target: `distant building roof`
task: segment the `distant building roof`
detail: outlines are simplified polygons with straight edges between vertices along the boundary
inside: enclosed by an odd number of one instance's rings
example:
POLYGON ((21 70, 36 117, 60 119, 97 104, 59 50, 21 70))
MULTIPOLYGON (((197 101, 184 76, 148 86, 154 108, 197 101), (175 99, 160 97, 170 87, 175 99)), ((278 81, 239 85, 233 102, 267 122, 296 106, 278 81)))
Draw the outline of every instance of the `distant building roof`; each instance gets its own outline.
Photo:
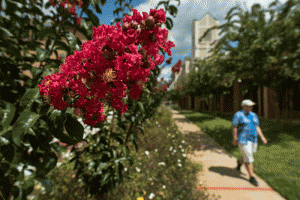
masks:
POLYGON ((217 21, 220 21, 214 17, 210 12, 207 12, 203 15, 202 16, 199 20, 201 20, 204 16, 208 14, 209 15, 217 21))

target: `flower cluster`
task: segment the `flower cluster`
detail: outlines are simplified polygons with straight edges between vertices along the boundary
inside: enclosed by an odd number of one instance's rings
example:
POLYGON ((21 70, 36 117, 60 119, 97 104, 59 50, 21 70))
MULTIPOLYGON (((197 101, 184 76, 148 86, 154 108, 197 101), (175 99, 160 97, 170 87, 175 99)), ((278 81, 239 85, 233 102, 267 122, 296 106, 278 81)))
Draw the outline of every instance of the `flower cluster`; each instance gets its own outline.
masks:
POLYGON ((181 66, 182 62, 180 58, 179 60, 172 68, 172 72, 175 73, 177 72, 178 74, 180 71, 181 66))
POLYGON ((172 58, 173 57, 171 57, 167 59, 166 62, 167 64, 171 64, 172 58))
MULTIPOLYGON (((49 2, 54 8, 58 6, 64 9, 66 6, 66 8, 73 18, 79 25, 81 21, 81 19, 82 18, 78 17, 77 13, 75 13, 76 10, 81 8, 83 3, 83 1, 79 0, 63 0, 63 2, 60 0, 49 0, 49 2), (78 8, 75 7, 77 6, 78 8)), ((58 17, 56 16, 52 19, 56 21, 58 17)), ((51 10, 50 12, 53 14, 55 13, 51 10)))
MULTIPOLYGON (((154 91, 158 93, 165 92, 167 91, 167 89, 171 84, 171 82, 168 82, 164 80, 164 77, 161 78, 161 83, 162 83, 158 88, 154 87, 153 86, 152 91, 154 91)), ((151 95, 155 94, 153 93, 155 92, 151 92, 151 95)))
POLYGON ((106 119, 102 114, 104 104, 110 105, 114 108, 120 110, 123 115, 127 110, 127 105, 124 105, 123 98, 129 98, 133 100, 138 100, 146 82, 151 70, 156 70, 155 65, 160 65, 164 61, 164 57, 158 53, 160 48, 167 52, 169 56, 172 55, 170 49, 176 45, 167 40, 168 30, 160 28, 161 23, 166 21, 164 10, 160 10, 150 9, 150 15, 144 11, 142 16, 137 10, 133 9, 133 16, 127 16, 123 19, 124 25, 121 26, 119 22, 114 26, 108 26, 104 24, 98 27, 93 27, 94 32, 92 36, 93 39, 84 43, 81 47, 81 52, 75 50, 74 55, 68 56, 65 61, 65 64, 61 64, 60 72, 49 76, 46 75, 39 86, 40 94, 46 98, 55 109, 63 110, 69 107, 74 107, 74 114, 85 118, 84 123, 93 126, 106 119))

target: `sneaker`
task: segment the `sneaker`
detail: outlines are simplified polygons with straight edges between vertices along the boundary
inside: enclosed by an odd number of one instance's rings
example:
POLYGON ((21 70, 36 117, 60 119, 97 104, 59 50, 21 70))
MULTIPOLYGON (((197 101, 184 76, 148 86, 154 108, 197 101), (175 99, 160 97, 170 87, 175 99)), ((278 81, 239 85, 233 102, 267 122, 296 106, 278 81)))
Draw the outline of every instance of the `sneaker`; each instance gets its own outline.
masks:
POLYGON ((258 186, 258 183, 255 178, 251 176, 249 180, 249 182, 253 184, 254 186, 258 186))
POLYGON ((240 170, 241 166, 241 163, 240 165, 239 161, 237 161, 237 165, 236 170, 240 172, 241 172, 241 168, 240 170))

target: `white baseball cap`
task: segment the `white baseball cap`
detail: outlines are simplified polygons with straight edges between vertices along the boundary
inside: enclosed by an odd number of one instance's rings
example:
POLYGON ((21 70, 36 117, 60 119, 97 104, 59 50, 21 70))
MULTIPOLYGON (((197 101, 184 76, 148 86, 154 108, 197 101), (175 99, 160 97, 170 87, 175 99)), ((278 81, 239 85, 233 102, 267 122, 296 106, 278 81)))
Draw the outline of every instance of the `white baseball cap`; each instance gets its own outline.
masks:
POLYGON ((252 106, 256 104, 252 101, 248 99, 246 99, 242 101, 241 106, 252 106))

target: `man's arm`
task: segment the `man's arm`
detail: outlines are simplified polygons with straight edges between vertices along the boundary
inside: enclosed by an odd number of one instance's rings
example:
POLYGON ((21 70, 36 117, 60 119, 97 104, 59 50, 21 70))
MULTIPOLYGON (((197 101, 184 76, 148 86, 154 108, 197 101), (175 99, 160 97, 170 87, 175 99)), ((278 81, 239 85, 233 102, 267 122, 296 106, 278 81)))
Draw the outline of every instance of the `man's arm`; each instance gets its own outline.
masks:
POLYGON ((237 127, 235 126, 233 126, 233 139, 236 140, 237 140, 237 127))
POLYGON ((237 146, 237 127, 235 126, 233 126, 233 145, 236 146, 237 146))
POLYGON ((266 138, 264 136, 260 127, 258 125, 256 128, 257 132, 259 135, 264 144, 268 143, 267 142, 266 138))

